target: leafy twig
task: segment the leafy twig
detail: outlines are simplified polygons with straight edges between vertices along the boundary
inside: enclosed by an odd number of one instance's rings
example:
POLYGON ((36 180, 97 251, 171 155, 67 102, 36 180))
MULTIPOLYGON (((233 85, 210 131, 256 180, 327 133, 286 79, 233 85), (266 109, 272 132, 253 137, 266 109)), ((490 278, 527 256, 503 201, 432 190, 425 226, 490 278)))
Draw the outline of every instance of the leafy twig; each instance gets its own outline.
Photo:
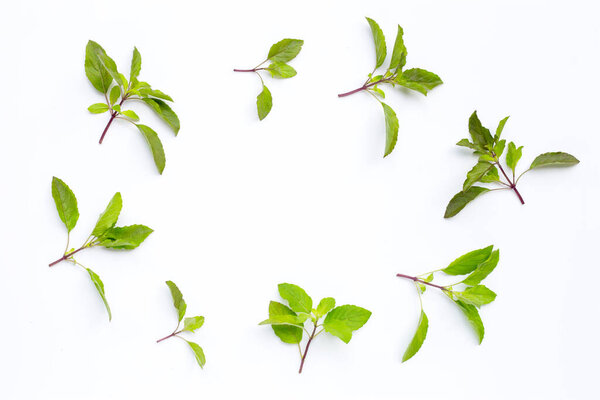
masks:
POLYGON ((205 319, 203 316, 199 316, 184 318, 187 308, 187 306, 178 287, 171 281, 167 281, 166 283, 170 290, 173 300, 174 306, 178 312, 178 321, 177 326, 172 333, 156 341, 158 343, 159 343, 172 337, 176 337, 186 342, 194 353, 197 362, 202 369, 206 362, 205 354, 203 350, 199 345, 184 338, 178 335, 184 332, 193 332, 203 326, 205 319), (178 330, 182 319, 184 323, 183 329, 178 330))
POLYGON ((134 225, 122 227, 115 227, 122 208, 122 200, 121 195, 118 191, 110 201, 104 212, 100 216, 91 234, 80 248, 68 250, 68 244, 71 230, 75 227, 79 217, 76 197, 69 187, 59 178, 54 177, 52 181, 52 194, 60 219, 65 225, 68 232, 67 247, 61 257, 49 264, 49 268, 63 261, 68 261, 78 265, 87 270, 106 307, 110 319, 112 318, 111 311, 106 299, 104 285, 99 276, 90 269, 85 267, 75 260, 74 255, 85 249, 97 246, 108 248, 129 250, 137 247, 154 231, 143 225, 134 225))
POLYGON ((134 47, 129 81, 118 71, 115 63, 98 43, 90 40, 86 48, 85 71, 88 78, 94 87, 104 95, 105 103, 95 103, 88 107, 89 112, 96 114, 109 112, 110 118, 100 137, 99 141, 101 145, 114 119, 120 118, 126 119, 134 124, 140 131, 149 145, 156 165, 161 175, 164 169, 166 161, 162 144, 155 131, 146 125, 138 124, 139 118, 133 110, 123 110, 122 107, 127 100, 138 100, 142 101, 155 111, 157 115, 165 121, 177 135, 180 128, 180 122, 176 114, 165 101, 174 101, 171 97, 159 90, 152 89, 150 84, 137 80, 141 69, 141 56, 138 50, 134 47))
POLYGON ((536 168, 551 166, 568 166, 580 163, 575 157, 567 153, 561 152, 551 152, 542 154, 535 158, 530 167, 516 178, 516 166, 522 155, 522 146, 517 148, 513 142, 508 143, 505 159, 507 168, 511 169, 512 177, 508 175, 500 160, 506 146, 506 140, 500 138, 509 116, 500 121, 493 137, 489 130, 482 125, 475 110, 469 120, 469 131, 472 141, 465 139, 460 140, 457 145, 472 149, 479 159, 476 165, 467 173, 467 177, 463 184, 463 189, 452 198, 447 206, 444 217, 449 218, 457 214, 470 202, 481 194, 494 190, 486 187, 474 186, 476 182, 495 184, 503 186, 514 191, 521 204, 525 204, 523 197, 517 188, 518 180, 527 172, 536 168), (498 170, 502 173, 500 177, 498 170))
POLYGON ((312 308, 313 304, 312 298, 299 286, 286 283, 278 284, 280 296, 288 301, 289 307, 279 302, 271 301, 269 307, 269 318, 259 325, 271 325, 274 332, 284 343, 297 344, 301 359, 298 373, 302 373, 310 345, 319 334, 326 331, 347 343, 351 340, 353 331, 358 330, 367 322, 371 315, 371 311, 352 305, 346 305, 335 307, 335 300, 330 297, 322 299, 316 309, 312 308), (305 331, 308 339, 303 353, 300 345, 305 331), (303 325, 309 318, 313 326, 311 334, 303 325), (324 317, 323 324, 319 324, 319 320, 324 317), (317 328, 324 327, 321 331, 317 332, 317 328))
MULTIPOLYGON (((414 68, 402 71, 406 61, 407 51, 403 39, 403 31, 399 24, 390 64, 384 74, 373 76, 376 70, 383 65, 387 54, 387 49, 384 35, 378 24, 370 18, 366 18, 371 28, 375 44, 376 62, 373 72, 369 74, 367 79, 361 87, 345 93, 337 94, 340 98, 364 91, 385 99, 385 92, 377 86, 385 84, 391 84, 393 88, 397 85, 420 92, 426 96, 428 91, 443 83, 439 76, 424 69, 414 68)), ((392 152, 397 142, 399 123, 395 111, 385 103, 379 101, 383 107, 386 125, 386 141, 384 158, 392 152)))
POLYGON ((456 259, 445 268, 431 272, 424 278, 400 274, 395 275, 413 281, 418 292, 421 310, 417 330, 411 342, 405 352, 402 361, 406 361, 412 357, 418 352, 426 337, 429 324, 427 316, 424 311, 421 296, 426 290, 427 285, 439 289, 451 299, 463 312, 476 332, 481 344, 484 334, 484 327, 478 312, 478 308, 493 301, 496 297, 495 293, 480 283, 495 269, 499 260, 499 250, 493 251, 493 245, 488 247, 470 252, 456 259), (442 272, 448 275, 469 275, 455 284, 443 286, 431 283, 436 272, 442 272), (454 286, 461 286, 461 290, 456 290, 454 286))
POLYGON ((281 79, 290 78, 297 74, 294 68, 287 64, 298 55, 301 50, 303 44, 303 40, 293 39, 284 39, 271 46, 267 58, 253 69, 234 69, 233 72, 252 72, 257 74, 261 81, 262 89, 261 93, 257 97, 257 112, 260 120, 263 120, 269 113, 272 107, 272 97, 270 92, 258 71, 269 71, 272 77, 281 79), (271 64, 267 67, 260 67, 270 60, 271 64))

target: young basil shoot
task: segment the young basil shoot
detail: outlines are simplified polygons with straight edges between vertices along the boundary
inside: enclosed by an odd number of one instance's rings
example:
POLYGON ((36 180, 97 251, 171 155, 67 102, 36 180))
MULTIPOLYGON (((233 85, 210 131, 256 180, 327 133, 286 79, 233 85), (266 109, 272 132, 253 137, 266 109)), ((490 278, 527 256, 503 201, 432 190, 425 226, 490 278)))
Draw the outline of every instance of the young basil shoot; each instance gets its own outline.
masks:
POLYGON ((297 74, 296 70, 287 63, 296 57, 301 50, 303 44, 303 40, 293 39, 284 39, 271 46, 266 60, 265 60, 255 67, 251 69, 234 69, 234 72, 253 72, 257 74, 261 81, 262 87, 262 91, 257 97, 257 111, 259 119, 262 120, 268 115, 272 107, 272 98, 271 94, 259 72, 263 70, 269 72, 272 77, 282 79, 291 78, 297 74), (262 66, 269 61, 272 63, 265 67, 262 66))
POLYGON ((85 70, 87 76, 92 85, 104 95, 105 103, 95 103, 87 108, 91 113, 98 114, 109 112, 110 118, 98 142, 102 143, 109 128, 115 119, 122 119, 135 125, 144 137, 150 147, 156 167, 161 175, 166 161, 162 144, 156 132, 146 125, 138 124, 139 118, 135 112, 123 108, 124 103, 130 100, 137 100, 146 104, 162 119, 167 123, 177 136, 180 129, 180 122, 177 115, 165 101, 174 102, 171 97, 159 90, 153 89, 148 83, 137 80, 141 69, 141 56, 138 50, 134 46, 129 81, 118 71, 115 63, 98 43, 90 40, 86 47, 85 70))
POLYGON ((202 369, 206 362, 204 350, 197 344, 187 340, 179 335, 185 332, 193 332, 203 326, 205 318, 203 316, 199 316, 184 318, 186 312, 187 306, 178 287, 171 281, 165 281, 170 290, 173 300, 174 306, 178 313, 178 322, 176 327, 172 333, 158 340, 157 343, 163 341, 172 337, 176 337, 186 342, 194 353, 197 362, 202 369), (179 329, 182 319, 184 323, 183 329, 179 329))
POLYGON ((513 190, 520 202, 524 205, 524 200, 517 188, 517 183, 524 174, 534 169, 543 167, 564 166, 571 166, 579 163, 578 159, 568 153, 560 152, 550 152, 541 154, 534 159, 529 168, 516 177, 516 167, 522 155, 522 146, 518 147, 512 142, 508 143, 505 159, 507 169, 503 168, 500 159, 505 149, 506 141, 500 137, 509 116, 500 121, 493 137, 487 128, 483 127, 475 110, 469 120, 469 130, 472 142, 467 139, 460 140, 457 145, 473 149, 475 155, 479 157, 477 164, 467 173, 467 177, 463 184, 462 190, 453 197, 448 204, 443 218, 449 218, 455 216, 470 202, 483 193, 496 190, 513 190), (495 184, 501 187, 493 189, 473 185, 478 182, 495 184), (498 168, 503 175, 499 175, 498 168), (510 169, 511 175, 506 173, 510 169))
POLYGON ((421 297, 426 290, 427 286, 439 289, 460 308, 477 334, 480 345, 484 336, 484 327, 478 312, 478 308, 495 300, 496 294, 485 286, 480 284, 495 268, 499 260, 499 250, 493 251, 493 245, 484 248, 472 251, 456 259, 445 268, 440 269, 416 276, 411 276, 398 273, 398 277, 405 278, 413 281, 418 292, 421 308, 417 330, 402 358, 403 363, 415 355, 421 347, 425 339, 428 329, 428 318, 424 311, 421 297), (469 275, 458 282, 451 285, 439 285, 432 283, 435 272, 442 272, 448 275, 469 275))
POLYGON ((393 87, 397 85, 419 92, 426 96, 428 91, 443 83, 439 76, 426 70, 419 68, 408 69, 403 71, 406 61, 407 51, 403 39, 403 29, 398 25, 397 34, 389 66, 383 74, 374 75, 377 69, 383 65, 387 54, 387 49, 384 35, 378 24, 370 18, 366 18, 370 26, 374 38, 376 58, 375 67, 361 87, 346 93, 339 94, 338 97, 344 97, 359 92, 364 91, 371 94, 383 106, 386 128, 386 143, 384 153, 384 158, 392 152, 397 142, 399 124, 396 114, 392 108, 381 101, 378 97, 385 98, 385 94, 380 85, 389 84, 393 87))
POLYGON ((154 231, 143 225, 135 225, 120 227, 115 227, 118 218, 122 207, 121 193, 117 192, 110 201, 104 212, 100 215, 92 232, 82 246, 76 249, 69 247, 70 232, 75 226, 79 217, 76 197, 69 187, 59 178, 53 177, 52 184, 52 195, 60 218, 67 228, 67 244, 62 257, 49 264, 50 268, 63 261, 68 261, 86 270, 101 297, 111 321, 112 315, 105 295, 104 284, 96 273, 75 260, 74 255, 85 249, 98 246, 114 249, 123 249, 130 250, 137 247, 154 231))
POLYGON ((289 307, 279 302, 271 301, 269 305, 269 318, 258 325, 271 325, 274 332, 284 343, 297 344, 301 359, 299 373, 302 373, 303 368, 310 345, 315 338, 324 331, 341 339, 344 343, 348 343, 352 337, 352 332, 362 327, 371 316, 371 312, 363 308, 352 305, 344 305, 335 307, 335 301, 332 297, 323 298, 314 309, 312 300, 303 289, 296 285, 283 283, 278 285, 279 295, 288 302, 289 307), (305 332, 308 338, 303 352, 300 345, 305 332), (308 319, 312 325, 308 331, 305 327, 305 323, 308 319))

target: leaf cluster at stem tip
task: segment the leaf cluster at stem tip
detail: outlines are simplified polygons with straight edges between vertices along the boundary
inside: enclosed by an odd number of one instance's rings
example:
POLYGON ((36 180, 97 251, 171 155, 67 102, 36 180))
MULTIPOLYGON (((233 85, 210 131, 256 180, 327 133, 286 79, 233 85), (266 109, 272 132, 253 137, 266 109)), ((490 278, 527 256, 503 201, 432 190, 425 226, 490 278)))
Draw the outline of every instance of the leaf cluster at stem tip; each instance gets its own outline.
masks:
POLYGON ((272 96, 259 72, 260 71, 268 71, 273 78, 285 79, 293 77, 297 74, 296 70, 287 63, 296 57, 301 50, 303 44, 303 40, 295 39, 284 39, 272 45, 265 60, 255 67, 251 69, 234 69, 234 72, 255 72, 261 81, 262 90, 257 97, 257 111, 259 119, 262 120, 268 115, 272 107, 272 96), (269 66, 263 67, 266 62, 270 62, 269 66))
POLYGON ((173 299, 173 303, 178 315, 178 322, 176 327, 171 334, 157 340, 157 344, 172 337, 176 337, 186 342, 194 354, 197 362, 200 367, 203 368, 206 362, 204 351, 199 345, 184 338, 179 334, 186 332, 194 333, 195 331, 203 326, 205 320, 204 316, 189 317, 184 319, 187 309, 187 305, 184 300, 181 292, 174 282, 170 281, 165 281, 170 290, 173 299), (179 329, 183 319, 184 324, 183 328, 179 329))
POLYGON ((430 90, 443 83, 438 75, 420 68, 403 69, 406 63, 407 51, 403 38, 403 29, 398 25, 396 38, 388 68, 381 74, 374 73, 382 66, 387 56, 387 49, 384 35, 378 24, 370 18, 366 18, 371 28, 375 46, 375 67, 361 87, 337 96, 343 97, 363 91, 370 93, 383 107, 386 129, 386 141, 384 153, 384 157, 390 154, 395 147, 398 136, 399 123, 395 111, 379 99, 385 97, 385 93, 380 86, 388 84, 393 87, 398 86, 419 92, 426 96, 430 90))
POLYGON ((138 50, 134 48, 131 64, 129 81, 118 70, 116 64, 99 44, 90 40, 86 46, 85 69, 86 75, 93 86, 104 95, 105 102, 93 104, 87 108, 91 113, 98 114, 108 112, 110 117, 98 143, 102 143, 109 128, 115 119, 121 119, 129 122, 136 126, 145 139, 149 146, 156 166, 160 174, 163 172, 166 160, 162 144, 156 132, 148 126, 138 123, 140 117, 132 110, 124 110, 124 103, 130 100, 137 100, 146 104, 162 119, 166 122, 177 136, 180 129, 180 122, 178 116, 165 101, 174 102, 171 97, 159 90, 153 89, 147 82, 139 81, 138 77, 141 69, 141 56, 138 50))
POLYGON ((416 288, 420 301, 421 311, 417 329, 402 358, 403 362, 413 357, 420 349, 426 337, 429 324, 428 318, 424 311, 421 297, 428 287, 440 290, 461 310, 476 333, 480 344, 483 339, 485 330, 478 311, 480 307, 495 300, 496 294, 485 286, 480 284, 497 266, 499 259, 499 250, 493 250, 493 245, 481 249, 475 250, 465 254, 456 259, 445 268, 414 276, 402 274, 397 274, 398 277, 412 280, 416 288), (465 276, 462 280, 450 285, 440 285, 433 283, 434 275, 439 272, 452 276, 465 276))
POLYGON ((520 202, 524 205, 524 200, 517 187, 518 180, 526 173, 534 169, 545 167, 570 166, 580 163, 578 159, 568 153, 560 152, 552 152, 544 153, 536 157, 529 168, 516 177, 516 167, 522 155, 523 146, 518 147, 511 141, 506 147, 506 140, 500 138, 509 116, 501 120, 494 135, 482 125, 475 110, 469 119, 469 131, 471 139, 462 139, 456 145, 471 149, 478 159, 474 167, 468 172, 461 191, 456 194, 450 201, 447 206, 444 217, 449 218, 455 216, 470 202, 482 194, 494 190, 513 190, 520 202), (498 187, 494 189, 473 185, 478 182, 494 184, 498 187), (506 168, 501 164, 501 157, 506 148, 505 160, 506 168))
POLYGON ((64 223, 67 229, 67 244, 61 257, 48 265, 51 267, 63 261, 67 261, 79 266, 87 271, 105 306, 110 320, 112 319, 111 310, 107 301, 103 282, 95 272, 79 263, 74 257, 76 253, 86 249, 98 246, 113 249, 131 250, 137 247, 154 231, 143 225, 134 225, 119 227, 115 227, 122 208, 122 200, 121 195, 118 191, 109 202, 104 212, 100 215, 92 232, 82 246, 77 249, 69 248, 70 233, 77 223, 79 215, 77 200, 71 189, 60 179, 53 176, 52 185, 52 194, 60 220, 64 223))
POLYGON ((313 308, 313 300, 303 289, 296 285, 287 283, 278 284, 278 290, 281 297, 288 302, 288 305, 272 300, 269 305, 269 318, 261 322, 260 325, 271 325, 274 332, 284 343, 297 344, 301 359, 299 373, 302 372, 309 348, 313 340, 324 331, 336 337, 348 344, 352 337, 352 333, 362 327, 371 316, 371 312, 358 306, 350 305, 335 306, 335 300, 330 297, 323 298, 315 308, 313 308), (307 341, 303 352, 300 345, 305 332, 307 336, 307 341), (309 321, 312 326, 307 329, 304 325, 309 321))

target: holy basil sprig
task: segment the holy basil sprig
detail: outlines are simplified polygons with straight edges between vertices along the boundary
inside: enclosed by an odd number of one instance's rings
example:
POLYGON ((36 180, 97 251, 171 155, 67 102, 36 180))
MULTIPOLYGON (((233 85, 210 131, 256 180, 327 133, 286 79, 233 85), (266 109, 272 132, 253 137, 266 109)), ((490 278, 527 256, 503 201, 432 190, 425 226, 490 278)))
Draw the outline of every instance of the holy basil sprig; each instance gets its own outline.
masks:
POLYGON ((406 361, 416 354, 424 342, 428 329, 428 318, 424 311, 421 297, 426 290, 427 286, 439 289, 460 308, 477 334, 480 345, 484 336, 484 327, 478 311, 481 306, 493 302, 497 295, 485 286, 480 284, 497 266, 499 259, 499 250, 493 251, 493 245, 484 248, 472 251, 456 259, 445 268, 440 269, 416 276, 411 276, 403 274, 397 274, 398 277, 409 279, 413 281, 418 292, 421 308, 421 312, 416 333, 405 352, 402 361, 406 361), (468 275, 463 280, 450 285, 439 285, 432 283, 435 272, 442 272, 448 275, 468 275))
POLYGON ((157 343, 163 341, 172 337, 176 337, 186 342, 194 353, 197 362, 202 369, 206 362, 205 354, 201 346, 195 343, 187 340, 178 335, 184 332, 193 332, 203 326, 205 318, 203 316, 199 316, 184 318, 187 308, 187 306, 179 289, 172 281, 165 281, 170 290, 173 300, 174 306, 178 313, 178 322, 176 327, 172 333, 158 340, 157 343), (179 330, 182 319, 184 323, 184 327, 179 330))
POLYGON ((363 308, 352 305, 344 305, 335 307, 335 300, 330 297, 323 298, 314 309, 311 297, 299 286, 287 283, 278 284, 279 295, 288 302, 289 306, 272 300, 269 305, 269 318, 259 325, 271 325, 274 332, 284 343, 297 344, 301 359, 299 373, 302 371, 310 345, 315 338, 324 331, 336 336, 345 343, 349 343, 352 337, 352 332, 362 327, 371 316, 371 312, 363 308), (308 338, 303 353, 300 345, 305 332, 308 338), (305 323, 309 319, 313 327, 310 332, 305 327, 305 323), (319 323, 323 317, 323 322, 319 323))
POLYGON ((68 261, 83 268, 87 271, 105 306, 111 321, 112 315, 106 297, 103 283, 98 275, 75 260, 74 255, 85 249, 98 246, 107 248, 131 250, 137 247, 154 231, 143 225, 135 225, 120 227, 115 226, 122 208, 122 200, 121 195, 118 191, 110 201, 104 212, 100 215, 92 232, 82 246, 77 249, 69 248, 70 233, 77 223, 79 216, 76 197, 69 187, 59 178, 53 177, 52 184, 52 195, 60 218, 67 228, 67 244, 63 256, 48 265, 51 267, 63 261, 68 261))
POLYGON ((303 44, 303 40, 293 39, 284 39, 271 46, 266 60, 265 60, 252 69, 234 69, 235 72, 253 72, 257 74, 261 81, 262 87, 262 91, 257 97, 257 112, 260 120, 263 120, 269 113, 272 107, 272 98, 271 94, 259 72, 260 70, 268 71, 272 77, 282 79, 291 78, 297 74, 296 70, 287 63, 296 57, 301 50, 303 44), (272 62, 266 67, 261 67, 269 61, 272 62))
POLYGON ((426 96, 428 91, 443 83, 439 76, 422 68, 403 69, 406 63, 407 50, 403 38, 403 30, 398 24, 398 30, 389 66, 383 74, 374 75, 376 70, 382 66, 386 58, 387 50, 384 34, 378 24, 370 18, 366 18, 370 26, 373 36, 375 45, 376 61, 375 67, 362 86, 354 90, 337 95, 343 97, 362 91, 369 93, 382 105, 384 113, 386 126, 386 141, 384 158, 392 152, 397 142, 399 124, 396 114, 392 108, 381 101, 378 97, 385 98, 385 94, 380 86, 384 84, 390 84, 394 87, 398 85, 421 93, 426 96))
POLYGON ((90 40, 86 47, 85 70, 87 76, 92 85, 99 91, 104 94, 105 103, 92 104, 88 109, 91 113, 97 114, 109 112, 110 118, 98 142, 101 144, 110 126, 115 119, 120 119, 130 122, 136 126, 142 134, 150 147, 158 172, 162 174, 166 161, 163 146, 156 132, 146 125, 137 123, 140 119, 133 110, 126 110, 122 107, 127 100, 139 100, 146 104, 162 119, 167 123, 177 136, 180 128, 179 118, 165 101, 174 101, 171 97, 159 90, 153 89, 148 83, 137 80, 141 69, 141 56, 138 50, 134 47, 131 65, 129 81, 118 71, 115 63, 98 43, 90 40))
POLYGON ((444 217, 449 218, 455 216, 470 202, 483 193, 496 190, 513 190, 522 204, 524 204, 524 200, 517 188, 518 181, 527 172, 541 167, 570 166, 580 163, 578 159, 568 153, 560 152, 550 152, 541 154, 534 159, 529 168, 516 177, 516 167, 522 155, 523 146, 518 147, 512 142, 508 143, 505 159, 507 170, 513 171, 510 177, 501 164, 500 159, 505 150, 506 140, 500 140, 501 134, 509 116, 500 121, 494 136, 490 132, 487 128, 483 127, 475 110, 469 120, 469 130, 472 141, 465 139, 460 140, 457 145, 473 149, 475 155, 479 157, 477 164, 467 173, 467 177, 463 184, 462 190, 451 199, 447 206, 444 217), (494 189, 473 185, 478 182, 491 183, 502 186, 494 189), (500 177, 498 168, 502 174, 500 177))

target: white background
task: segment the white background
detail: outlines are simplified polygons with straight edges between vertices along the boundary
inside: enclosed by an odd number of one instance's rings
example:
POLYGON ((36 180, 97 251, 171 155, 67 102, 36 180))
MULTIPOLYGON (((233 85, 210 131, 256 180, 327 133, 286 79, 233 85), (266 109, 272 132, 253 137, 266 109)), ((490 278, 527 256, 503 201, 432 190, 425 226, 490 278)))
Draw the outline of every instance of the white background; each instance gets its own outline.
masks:
POLYGON ((2 173, 0 248, 0 399, 143 399, 188 398, 481 399, 591 399, 597 392, 597 361, 600 354, 597 285, 600 279, 597 257, 600 222, 598 102, 600 61, 599 7, 595 1, 259 1, 23 1, 4 4, 0 18, 2 73, 0 166, 2 173), (143 57, 141 79, 172 95, 183 126, 177 139, 143 104, 131 106, 162 138, 167 158, 165 173, 159 177, 142 136, 123 121, 112 125, 102 146, 97 142, 108 115, 90 115, 86 107, 103 99, 85 78, 83 65, 86 40, 97 40, 123 71, 128 71, 134 44, 143 57), (525 207, 508 190, 486 194, 449 221, 442 218, 447 201, 457 192, 476 158, 454 144, 467 135, 467 118, 476 108, 484 125, 494 130, 500 118, 511 114, 503 136, 524 147, 521 171, 540 152, 563 150, 580 158, 578 167, 530 172, 520 181, 525 207), (444 266, 462 253, 494 243, 501 251, 500 265, 485 283, 498 294, 497 300, 480 311, 487 331, 481 347, 463 315, 441 294, 428 290, 423 301, 431 326, 421 351, 405 365, 399 361, 418 323, 418 299, 411 283, 394 277, 396 272, 416 274, 444 266), (268 327, 259 326, 280 282, 301 284, 316 301, 325 296, 373 310, 372 318, 347 345, 332 336, 321 335, 310 349, 303 375, 296 374, 299 361, 296 346, 280 343, 268 327), (72 235, 73 246, 83 242, 114 192, 122 192, 124 205, 119 224, 144 223, 156 230, 140 248, 130 252, 91 249, 77 258, 102 276, 114 315, 111 323, 85 272, 68 263, 47 267, 64 249, 66 234, 49 193, 52 175, 62 178, 77 195, 81 217, 72 235), (421 67, 438 73, 445 83, 426 96, 388 88, 386 102, 396 110, 400 122, 399 141, 392 155, 383 160, 384 120, 380 105, 365 92, 339 100, 335 94, 359 87, 375 63, 371 34, 364 15, 378 20, 391 47, 398 23, 404 27, 409 67, 421 67), (285 37, 305 39, 303 51, 291 63, 299 75, 288 80, 265 79, 275 101, 271 114, 259 123, 254 106, 261 85, 254 74, 233 74, 232 68, 251 68, 265 57, 271 44, 285 37), (174 280, 183 292, 190 315, 205 315, 205 326, 189 337, 204 347, 207 357, 205 370, 199 369, 190 350, 180 341, 153 342, 173 330, 176 319, 166 281, 174 280))

